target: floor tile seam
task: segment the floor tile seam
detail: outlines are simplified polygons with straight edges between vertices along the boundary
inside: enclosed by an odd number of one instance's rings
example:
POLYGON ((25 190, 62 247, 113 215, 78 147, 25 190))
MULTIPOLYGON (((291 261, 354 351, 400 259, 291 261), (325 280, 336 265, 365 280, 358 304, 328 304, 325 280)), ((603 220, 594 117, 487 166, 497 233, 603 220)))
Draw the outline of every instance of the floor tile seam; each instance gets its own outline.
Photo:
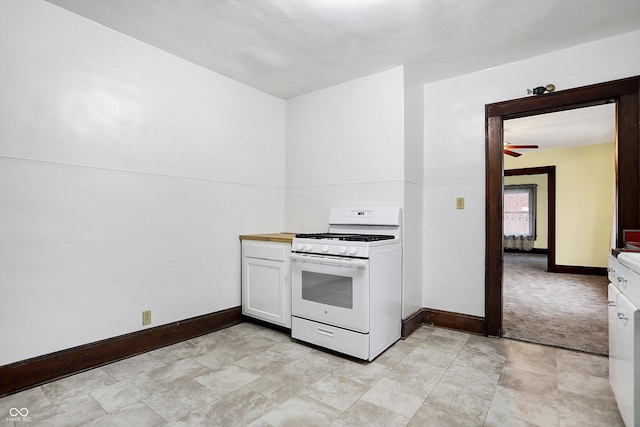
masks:
MULTIPOLYGON (((332 423, 336 421, 338 419, 352 407, 358 402, 360 401, 362 396, 364 396, 368 390, 368 389, 358 396, 358 397, 350 406, 343 410, 339 408, 336 408, 324 402, 320 401, 312 396, 310 396, 302 394, 302 396, 306 397, 336 410, 340 412, 339 413, 336 418, 335 418, 331 421, 332 423)), ((300 391, 295 395, 300 397, 301 393, 301 392, 300 391)))
POLYGON ((573 390, 567 390, 563 389, 558 391, 558 399, 559 407, 563 406, 563 400, 561 399, 566 399, 566 394, 568 393, 573 394, 580 397, 584 399, 589 399, 593 401, 601 402, 605 403, 612 403, 617 405, 617 401, 614 396, 607 396, 597 397, 593 395, 577 392, 573 390))
POLYGON ((432 351, 438 351, 442 353, 454 355, 452 356, 457 357, 462 349, 463 349, 465 344, 459 345, 461 346, 455 345, 448 345, 443 346, 439 344, 430 343, 426 341, 423 343, 428 346, 429 346, 432 351), (447 351, 440 350, 439 347, 442 348, 442 347, 446 347, 447 351))
MULTIPOLYGON (((120 382, 124 380, 127 378, 120 380, 113 375, 110 374, 107 370, 103 369, 102 369, 108 376, 116 382, 120 382)), ((116 361, 103 366, 100 368, 103 368, 107 366, 113 365, 119 362, 120 361, 116 361)))
POLYGON ((558 399, 561 406, 563 402, 562 400, 563 396, 570 395, 574 395, 578 396, 582 398, 587 398, 591 400, 601 401, 609 403, 613 403, 617 408, 617 401, 613 393, 609 396, 601 397, 601 393, 596 396, 592 395, 584 394, 571 390, 559 390, 559 394, 558 399))
MULTIPOLYGON (((169 420, 159 413, 149 406, 144 400, 145 399, 139 399, 139 402, 143 404, 150 410, 159 417, 166 423, 170 423, 176 421, 186 415, 181 415, 174 419, 169 420)), ((191 412, 190 410, 188 413, 191 412)))
MULTIPOLYGON (((434 389, 441 383, 444 385, 449 385, 458 387, 462 387, 457 384, 450 382, 445 378, 446 374, 441 377, 438 382, 434 387, 434 389)), ((492 399, 499 384, 498 380, 497 382, 493 383, 493 382, 489 383, 489 387, 490 386, 492 391, 491 394, 491 399, 492 399)), ((473 384, 479 384, 474 382, 473 384)))
POLYGON ((42 387, 43 386, 38 386, 37 389, 40 389, 41 392, 45 397, 49 403, 50 406, 56 406, 47 394, 42 387))
MULTIPOLYGON (((195 363, 209 370, 211 372, 207 372, 207 374, 202 374, 205 375, 209 374, 212 372, 216 372, 223 368, 217 369, 215 369, 208 366, 191 357, 192 356, 187 356, 186 358, 182 359, 181 360, 189 359, 190 361, 195 363)), ((224 365, 224 367, 225 367, 229 365, 224 365)), ((197 375, 199 377, 203 375, 197 375)), ((189 379, 194 379, 195 377, 191 378, 189 379)))
POLYGON ((500 384, 500 380, 502 379, 505 374, 505 371, 519 371, 527 374, 544 377, 548 378, 552 378, 555 380, 556 388, 558 388, 559 382, 559 376, 557 373, 553 374, 548 374, 537 371, 533 371, 525 369, 517 368, 518 367, 509 366, 505 364, 501 372, 500 377, 498 384, 500 384))
MULTIPOLYGON (((212 391, 208 388, 198 383, 196 383, 210 391, 216 396, 215 400, 211 401, 207 401, 205 407, 195 407, 190 404, 187 399, 183 399, 182 397, 177 397, 176 399, 185 406, 189 408, 191 412, 199 410, 206 415, 208 410, 212 405, 223 397, 217 393, 212 391)), ((194 380, 189 380, 192 381, 194 380)))
POLYGON ((444 372, 438 379, 431 388, 429 392, 424 398, 422 403, 421 406, 426 405, 426 402, 436 388, 442 381, 445 375, 448 370, 448 367, 444 372))
MULTIPOLYGON (((541 401, 544 407, 554 410, 559 413, 560 404, 560 400, 559 393, 556 397, 550 398, 542 394, 533 394, 513 389, 498 385, 494 393, 494 397, 492 403, 498 391, 498 386, 511 392, 516 394, 521 400, 529 402, 529 398, 534 397, 541 401)), ((502 415, 508 415, 507 413, 502 415)))
MULTIPOLYGON (((428 401, 427 397, 422 405, 424 406, 447 413, 450 413, 458 417, 471 421, 477 421, 477 420, 466 415, 456 410, 450 410, 450 408, 444 408, 431 405, 428 401)), ((488 404, 484 410, 484 413, 481 421, 484 423, 489 412, 493 398, 493 395, 491 399, 487 399, 479 398, 479 399, 488 404)))
MULTIPOLYGON (((252 392, 257 394, 266 399, 270 402, 272 402, 275 404, 273 409, 272 410, 280 407, 286 400, 283 402, 279 402, 267 396, 261 392, 259 392, 253 389, 249 388, 252 392)), ((227 395, 223 396, 217 400, 215 401, 217 402, 225 397, 227 395)), ((261 415, 258 419, 262 417, 261 415)), ((264 415, 266 414, 261 414, 264 415)))
MULTIPOLYGON (((500 387, 520 393, 525 394, 532 396, 546 397, 546 394, 541 393, 529 392, 519 389, 506 386, 500 381, 503 377, 501 373, 500 379, 496 387, 500 387)), ((560 394, 559 381, 557 375, 555 377, 555 389, 554 387, 555 395, 555 400, 558 400, 560 394)), ((532 374, 546 376, 536 372, 530 372, 525 370, 521 370, 521 371, 532 374)), ((505 369, 510 369, 517 370, 519 369, 505 367, 505 369)))
MULTIPOLYGON (((101 390, 115 385, 120 384, 126 381, 129 381, 133 378, 128 378, 128 379, 103 387, 90 391, 87 395, 91 397, 105 412, 105 413, 110 414, 114 412, 107 410, 94 395, 93 393, 101 390)), ((130 402, 116 409, 118 411, 125 407, 135 403, 142 403, 141 398, 137 396, 135 402, 130 402)), ((163 384, 147 375, 147 377, 157 385, 164 388, 164 384, 163 384)), ((145 375, 147 374, 139 374, 141 375, 145 375)), ((146 390, 145 393, 146 395, 146 390)))
MULTIPOLYGON (((558 373, 558 383, 559 389, 561 389, 560 384, 561 386, 561 380, 560 382, 561 377, 564 378, 567 376, 571 376, 576 375, 578 379, 579 379, 581 383, 585 380, 594 382, 599 383, 603 383, 610 384, 610 380, 607 376, 607 378, 595 375, 587 374, 583 374, 578 372, 566 371, 558 373)), ((567 381, 562 381, 563 385, 567 381)), ((571 390, 566 390, 569 391, 571 390)))
POLYGON ((461 350, 462 353, 463 349, 465 351, 471 352, 480 355, 488 357, 498 357, 502 359, 505 359, 501 362, 502 364, 506 363, 507 357, 506 355, 499 354, 498 352, 494 352, 492 353, 483 351, 476 348, 468 347, 464 346, 461 350))
MULTIPOLYGON (((98 407, 105 413, 92 419, 87 421, 88 422, 99 419, 100 418, 104 416, 112 414, 107 409, 103 407, 100 403, 91 393, 87 393, 87 394, 98 406, 98 407)), ((125 405, 125 407, 127 406, 129 405, 125 405)), ((119 408, 119 410, 121 409, 123 408, 119 408)), ((139 402, 139 399, 138 401, 135 402, 139 402)))
POLYGON ((525 369, 526 367, 527 366, 523 367, 516 362, 516 365, 521 367, 514 367, 514 364, 507 361, 504 366, 503 369, 507 368, 512 369, 517 369, 525 372, 542 375, 551 376, 557 376, 557 373, 553 373, 549 374, 545 372, 541 372, 541 370, 536 370, 535 368, 531 369, 532 368, 525 369))
POLYGON ((318 404, 326 407, 332 410, 338 411, 338 413, 335 417, 331 419, 331 423, 335 422, 335 421, 345 412, 337 408, 331 406, 326 403, 319 401, 313 397, 301 394, 299 390, 295 395, 291 396, 281 403, 278 406, 263 414, 255 420, 261 419, 268 414, 274 411, 279 409, 289 401, 293 398, 306 399, 310 399, 318 404))
MULTIPOLYGON (((486 418, 490 412, 497 414, 510 419, 514 419, 522 422, 528 424, 535 425, 541 427, 552 427, 550 426, 542 426, 538 424, 532 422, 531 420, 519 418, 513 414, 503 413, 498 407, 494 407, 494 404, 496 397, 497 386, 487 412, 485 419, 485 425, 486 423, 486 418)), ((558 412, 558 423, 555 423, 557 427, 559 424, 559 409, 558 412)))
POLYGON ((100 418, 107 417, 111 417, 115 416, 120 412, 124 411, 127 408, 137 405, 143 405, 150 411, 161 419, 166 425, 166 420, 147 405, 143 402, 140 400, 135 401, 137 402, 133 402, 126 405, 113 412, 108 412, 104 415, 95 419, 96 420, 100 418))
MULTIPOLYGON (((425 397, 417 408, 410 417, 403 414, 398 414, 400 415, 411 420, 412 419, 414 418, 419 411, 426 403, 427 397, 425 397)), ((392 411, 397 414, 399 413, 394 411, 392 411)), ((429 394, 434 390, 432 389, 429 394)))
MULTIPOLYGON (((72 375, 65 377, 54 381, 49 383, 42 386, 42 390, 45 395, 51 403, 52 406, 57 406, 69 398, 68 396, 60 400, 56 400, 50 395, 53 391, 54 385, 67 378, 70 378, 72 375), (51 391, 47 393, 47 389, 51 389, 51 391)), ((72 396, 70 397, 74 397, 76 396, 72 396)))
MULTIPOLYGON (((412 419, 423 405, 425 404, 426 398, 427 397, 425 397, 411 415, 409 416, 400 412, 395 409, 392 409, 384 407, 372 402, 365 400, 363 400, 363 401, 378 407, 389 411, 396 415, 398 415, 405 418, 412 419)), ((359 397, 358 401, 362 399, 360 398, 359 397)), ((366 392, 362 395, 366 394, 366 392)), ((367 392, 369 391, 368 389, 367 392)))
MULTIPOLYGON (((444 371, 448 370, 459 355, 459 350, 449 361, 444 371)), ((444 356, 450 356, 451 354, 452 353, 445 352, 435 349, 431 350, 434 351, 444 356)), ((410 356, 413 351, 406 356, 405 357, 401 362, 406 359, 415 359, 411 357, 410 356)))
MULTIPOLYGON (((74 399, 78 398, 79 399, 83 396, 87 396, 93 400, 96 404, 104 413, 91 419, 85 422, 89 422, 97 419, 110 413, 89 393, 85 393, 83 394, 79 394, 73 397, 74 399)), ((48 409, 52 411, 52 414, 48 413, 50 415, 66 414, 66 411, 62 412, 60 411, 61 403, 67 399, 63 399, 59 404, 54 404, 48 409)))

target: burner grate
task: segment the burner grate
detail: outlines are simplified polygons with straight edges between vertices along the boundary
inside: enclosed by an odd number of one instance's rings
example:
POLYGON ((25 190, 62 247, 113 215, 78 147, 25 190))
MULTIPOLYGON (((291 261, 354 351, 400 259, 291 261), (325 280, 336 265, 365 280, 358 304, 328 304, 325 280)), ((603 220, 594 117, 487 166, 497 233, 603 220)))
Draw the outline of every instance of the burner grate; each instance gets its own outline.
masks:
POLYGON ((391 235, 351 235, 338 239, 340 240, 351 241, 355 241, 372 242, 392 239, 395 237, 391 235))
POLYGON ((395 237, 392 235, 382 235, 360 234, 334 233, 313 233, 309 234, 297 234, 296 238, 318 239, 348 241, 371 242, 394 239, 395 237))

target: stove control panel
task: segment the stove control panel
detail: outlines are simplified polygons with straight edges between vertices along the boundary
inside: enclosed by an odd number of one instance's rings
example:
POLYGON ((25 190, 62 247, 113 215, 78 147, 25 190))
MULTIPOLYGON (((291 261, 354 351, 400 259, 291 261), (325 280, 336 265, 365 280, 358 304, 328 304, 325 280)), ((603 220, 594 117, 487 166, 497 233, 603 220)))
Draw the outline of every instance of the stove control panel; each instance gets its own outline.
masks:
POLYGON ((358 220, 367 220, 371 219, 373 215, 373 211, 371 210, 352 210, 349 215, 351 219, 358 220))
POLYGON ((293 248, 294 252, 323 254, 341 256, 360 257, 364 258, 368 257, 368 251, 366 247, 360 247, 344 245, 331 245, 321 244, 297 243, 293 248))

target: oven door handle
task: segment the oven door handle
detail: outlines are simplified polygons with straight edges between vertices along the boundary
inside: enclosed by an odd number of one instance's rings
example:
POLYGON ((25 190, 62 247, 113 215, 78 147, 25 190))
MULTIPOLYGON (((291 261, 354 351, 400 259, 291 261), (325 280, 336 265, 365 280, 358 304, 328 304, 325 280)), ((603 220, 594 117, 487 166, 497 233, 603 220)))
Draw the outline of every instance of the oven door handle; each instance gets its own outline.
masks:
POLYGON ((291 253, 290 256, 291 260, 305 262, 341 267, 362 268, 367 268, 367 260, 353 259, 347 259, 335 258, 316 256, 302 255, 295 253, 291 253))

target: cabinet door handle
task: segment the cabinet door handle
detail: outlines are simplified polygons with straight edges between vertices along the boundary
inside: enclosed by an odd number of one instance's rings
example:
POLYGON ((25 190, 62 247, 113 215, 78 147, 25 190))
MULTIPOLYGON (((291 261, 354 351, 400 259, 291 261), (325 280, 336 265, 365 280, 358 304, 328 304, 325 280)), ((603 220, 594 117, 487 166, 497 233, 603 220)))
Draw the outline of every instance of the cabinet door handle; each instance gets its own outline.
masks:
POLYGON ((608 304, 609 307, 614 307, 616 306, 616 302, 614 301, 610 301, 609 299, 608 304))
POLYGON ((318 333, 326 336, 333 337, 334 334, 333 331, 318 327, 317 330, 318 333))
POLYGON ((620 320, 626 325, 628 321, 628 317, 623 313, 619 312, 616 314, 618 315, 618 319, 620 320))

